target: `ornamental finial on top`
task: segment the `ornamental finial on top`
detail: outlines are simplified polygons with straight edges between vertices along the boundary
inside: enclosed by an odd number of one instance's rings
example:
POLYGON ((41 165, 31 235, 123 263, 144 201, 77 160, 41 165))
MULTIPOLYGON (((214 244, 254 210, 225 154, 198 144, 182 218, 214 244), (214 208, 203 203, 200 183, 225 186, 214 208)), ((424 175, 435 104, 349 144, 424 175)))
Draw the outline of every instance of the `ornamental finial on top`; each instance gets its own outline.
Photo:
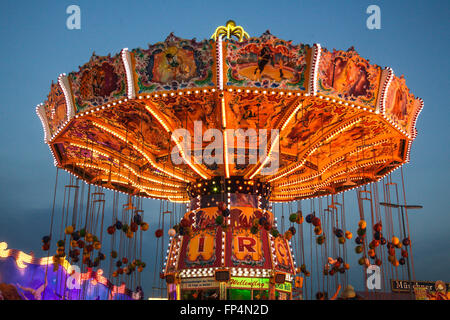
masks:
POLYGON ((243 27, 241 26, 236 26, 236 23, 232 20, 228 20, 226 24, 226 26, 221 26, 217 27, 214 33, 211 37, 212 39, 216 40, 220 37, 226 37, 230 39, 233 36, 237 37, 240 43, 241 42, 245 39, 247 39, 250 37, 248 33, 244 31, 243 27))

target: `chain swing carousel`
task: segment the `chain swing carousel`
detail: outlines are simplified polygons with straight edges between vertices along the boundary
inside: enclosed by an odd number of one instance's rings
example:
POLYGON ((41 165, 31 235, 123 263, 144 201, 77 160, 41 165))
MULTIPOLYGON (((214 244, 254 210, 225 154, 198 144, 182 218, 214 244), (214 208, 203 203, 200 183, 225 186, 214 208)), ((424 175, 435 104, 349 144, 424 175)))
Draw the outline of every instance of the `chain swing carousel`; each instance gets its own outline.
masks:
MULTIPOLYGON (((145 264, 142 260, 142 232, 150 227, 143 219, 142 199, 160 199, 160 225, 154 234, 158 242, 157 255, 168 245, 164 263, 156 261, 155 277, 167 290, 163 295, 171 299, 334 299, 347 288, 350 263, 348 241, 353 238, 362 268, 378 265, 382 270, 384 289, 389 278, 413 277, 409 228, 397 221, 393 206, 379 207, 380 198, 387 203, 404 201, 403 171, 400 186, 394 184, 392 172, 409 161, 411 145, 417 134, 415 123, 424 103, 409 92, 403 77, 396 77, 391 68, 382 68, 359 56, 354 49, 329 51, 317 44, 310 46, 280 39, 266 32, 261 37, 252 37, 230 20, 225 26, 217 28, 211 39, 201 41, 181 39, 172 34, 163 42, 132 50, 124 49, 115 56, 93 56, 79 71, 60 75, 47 100, 36 109, 44 127, 45 139, 54 157, 55 166, 71 173, 60 231, 45 237, 42 249, 46 250, 57 233, 57 253, 52 257, 56 266, 66 256, 94 278, 105 259, 109 259, 110 288, 140 287, 145 264), (359 224, 345 220, 344 191, 356 189, 360 218, 359 224), (110 217, 105 211, 105 188, 113 191, 113 211, 110 217), (263 129, 271 133, 262 155, 256 156, 263 129), (180 138, 176 131, 183 128, 190 137, 201 136, 201 140, 180 138), (110 236, 110 253, 102 253, 102 242, 107 241, 110 236), (127 202, 119 213, 119 196, 127 195, 127 202), (165 213, 170 213, 170 228, 163 229, 165 213), (81 181, 87 182, 87 197, 83 200, 86 190, 78 193, 81 181), (172 158, 173 149, 183 160, 176 165, 172 158), (211 133, 214 128, 223 135, 222 141, 211 133), (176 204, 178 209, 169 210, 169 202, 176 204), (351 227, 357 228, 357 236, 353 237, 351 227), (377 188, 380 184, 384 187, 381 196, 377 188)), ((407 221, 407 211, 400 216, 407 221)))

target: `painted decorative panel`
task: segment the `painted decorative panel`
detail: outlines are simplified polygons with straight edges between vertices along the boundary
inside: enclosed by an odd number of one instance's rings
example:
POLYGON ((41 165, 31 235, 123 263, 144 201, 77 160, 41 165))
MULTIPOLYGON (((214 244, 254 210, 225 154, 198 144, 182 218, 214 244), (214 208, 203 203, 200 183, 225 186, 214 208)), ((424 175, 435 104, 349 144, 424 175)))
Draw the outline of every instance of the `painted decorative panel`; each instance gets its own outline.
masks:
POLYGON ((297 45, 293 45, 291 41, 281 40, 267 32, 258 38, 251 38, 243 42, 229 41, 226 45, 226 64, 227 68, 226 77, 226 84, 230 86, 257 87, 306 91, 308 75, 307 74, 307 66, 308 60, 311 50, 309 46, 301 44, 297 45))
POLYGON ((365 105, 369 107, 375 107, 379 89, 382 70, 379 66, 370 64, 369 61, 359 56, 352 47, 347 51, 329 51, 322 48, 322 53, 320 58, 318 72, 318 95, 324 95, 331 96, 361 105, 365 105))
POLYGON ((149 45, 149 49, 134 49, 132 52, 134 59, 135 71, 137 75, 137 93, 148 93, 156 91, 173 90, 214 86, 213 80, 214 78, 214 61, 213 42, 206 40, 198 43, 195 39, 189 40, 178 38, 171 33, 164 42, 157 43, 153 45, 149 45))

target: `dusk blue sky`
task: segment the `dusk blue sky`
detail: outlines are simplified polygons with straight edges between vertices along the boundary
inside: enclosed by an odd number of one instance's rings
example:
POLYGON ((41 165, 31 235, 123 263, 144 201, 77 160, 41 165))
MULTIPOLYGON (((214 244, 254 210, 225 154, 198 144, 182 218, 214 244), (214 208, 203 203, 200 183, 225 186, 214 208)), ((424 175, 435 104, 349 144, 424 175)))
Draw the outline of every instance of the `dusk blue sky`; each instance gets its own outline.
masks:
MULTIPOLYGON (((412 145, 411 162, 404 167, 408 203, 424 205, 424 209, 410 214, 415 269, 417 280, 442 280, 450 282, 450 262, 449 155, 449 108, 448 103, 449 81, 449 29, 450 1, 387 1, 343 0, 213 1, 99 1, 2 1, 0 13, 0 36, 1 40, 0 63, 0 134, 2 141, 0 164, 0 241, 6 241, 10 247, 41 255, 41 237, 48 233, 56 171, 49 148, 43 141, 43 130, 34 108, 46 99, 52 81, 56 81, 59 74, 71 72, 88 61, 94 50, 97 55, 117 54, 122 48, 147 47, 147 44, 164 40, 171 31, 181 38, 208 39, 218 26, 232 18, 252 36, 259 36, 268 29, 277 37, 297 43, 319 44, 331 50, 335 48, 345 50, 353 45, 361 56, 382 67, 390 66, 398 76, 404 73, 407 85, 415 95, 422 98, 425 104, 417 122, 418 136, 412 145), (66 25, 66 9, 71 3, 81 7, 81 30, 67 30, 66 25), (376 3, 381 9, 381 30, 369 30, 366 26, 366 7, 376 3)), ((153 216, 151 222, 156 223, 160 204, 154 200, 145 200, 146 217, 153 216)), ((151 257, 155 239, 152 232, 146 235, 146 256, 151 257)), ((149 292, 153 275, 148 267, 144 291, 149 292)), ((350 271, 358 275, 355 286, 361 288, 362 284, 357 282, 363 272, 356 267, 350 271)), ((346 200, 356 202, 355 192, 349 192, 346 200)), ((355 232, 358 218, 354 216, 352 228, 355 232)))

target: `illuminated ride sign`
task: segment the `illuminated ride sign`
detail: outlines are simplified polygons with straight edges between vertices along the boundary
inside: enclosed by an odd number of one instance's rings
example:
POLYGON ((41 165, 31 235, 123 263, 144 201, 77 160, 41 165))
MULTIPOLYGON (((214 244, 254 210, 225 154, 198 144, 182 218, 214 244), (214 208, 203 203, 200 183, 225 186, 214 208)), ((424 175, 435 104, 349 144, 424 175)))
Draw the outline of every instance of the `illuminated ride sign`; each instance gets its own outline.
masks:
MULTIPOLYGON (((232 277, 228 283, 229 288, 243 289, 264 290, 268 290, 270 282, 268 278, 254 278, 236 277, 232 277)), ((292 291, 292 284, 286 281, 286 282, 279 284, 275 284, 275 289, 279 291, 290 292, 292 291)))

